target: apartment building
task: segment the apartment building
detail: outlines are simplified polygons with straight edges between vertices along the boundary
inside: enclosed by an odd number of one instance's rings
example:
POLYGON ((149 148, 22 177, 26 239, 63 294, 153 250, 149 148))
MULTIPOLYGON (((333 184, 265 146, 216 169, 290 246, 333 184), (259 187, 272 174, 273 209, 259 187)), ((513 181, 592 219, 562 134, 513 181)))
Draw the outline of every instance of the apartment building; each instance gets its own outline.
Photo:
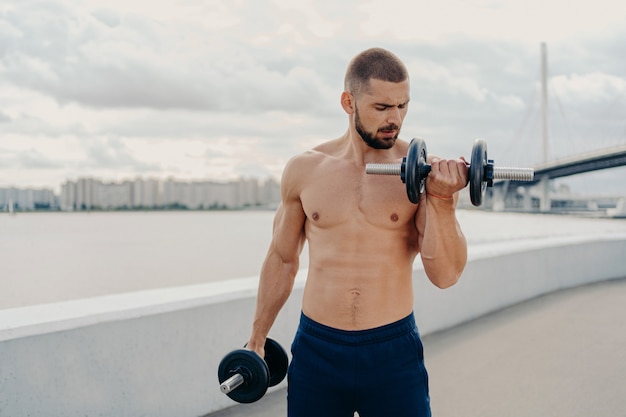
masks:
POLYGON ((147 209, 233 209, 262 206, 267 207, 275 207, 280 200, 279 184, 273 178, 260 183, 258 179, 244 179, 228 182, 198 181, 182 181, 171 178, 164 180, 139 178, 131 181, 115 182, 106 182, 91 178, 81 178, 75 181, 66 181, 61 187, 60 208, 65 211, 86 210, 147 209))
POLYGON ((8 188, 0 188, 0 211, 34 210, 41 209, 58 209, 59 205, 59 201, 53 190, 44 188, 36 189, 22 189, 14 187, 8 188))

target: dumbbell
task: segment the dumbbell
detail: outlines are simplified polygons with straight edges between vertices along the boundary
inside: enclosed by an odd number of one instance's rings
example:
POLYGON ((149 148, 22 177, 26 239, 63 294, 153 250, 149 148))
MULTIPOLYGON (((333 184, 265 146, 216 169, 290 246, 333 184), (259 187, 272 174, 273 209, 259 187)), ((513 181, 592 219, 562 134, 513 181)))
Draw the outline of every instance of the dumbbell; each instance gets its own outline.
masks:
MULTIPOLYGON (((485 140, 479 138, 475 140, 472 151, 468 178, 471 202, 475 207, 482 204, 486 187, 493 187, 493 180, 534 181, 534 169, 530 168, 502 167, 494 167, 494 161, 487 158, 487 146, 485 140)), ((427 152, 424 140, 417 138, 411 140, 407 154, 403 159, 401 164, 366 164, 366 173, 382 175, 399 175, 405 184, 408 197, 412 203, 417 204, 425 190, 425 181, 431 169, 431 165, 427 163, 427 152)))
POLYGON ((281 382, 286 376, 288 368, 288 357, 286 351, 274 340, 267 337, 265 345, 265 359, 261 358, 257 353, 246 349, 237 349, 227 354, 221 361, 218 368, 218 377, 221 391, 235 401, 242 403, 252 403, 264 396, 268 388, 281 382))

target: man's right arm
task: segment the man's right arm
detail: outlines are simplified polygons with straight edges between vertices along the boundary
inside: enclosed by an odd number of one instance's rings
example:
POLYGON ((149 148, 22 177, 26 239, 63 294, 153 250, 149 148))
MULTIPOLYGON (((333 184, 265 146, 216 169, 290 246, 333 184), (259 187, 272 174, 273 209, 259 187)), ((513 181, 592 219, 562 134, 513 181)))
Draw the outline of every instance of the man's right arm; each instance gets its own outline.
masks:
POLYGON ((295 278, 299 268, 299 257, 305 242, 304 225, 306 217, 299 198, 299 185, 297 180, 296 165, 289 163, 285 169, 281 183, 281 189, 282 201, 276 213, 273 226, 273 234, 269 249, 261 270, 258 290, 257 301, 251 336, 248 342, 247 348, 253 350, 263 357, 265 340, 280 310, 287 300, 292 290, 295 278))

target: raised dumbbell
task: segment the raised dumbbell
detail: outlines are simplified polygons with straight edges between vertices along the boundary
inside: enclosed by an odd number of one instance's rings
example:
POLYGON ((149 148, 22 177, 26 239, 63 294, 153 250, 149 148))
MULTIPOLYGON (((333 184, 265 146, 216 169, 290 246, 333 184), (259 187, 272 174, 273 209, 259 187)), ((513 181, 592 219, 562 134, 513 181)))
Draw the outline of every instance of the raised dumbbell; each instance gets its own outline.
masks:
MULTIPOLYGON (((533 181, 534 177, 534 169, 530 168, 500 167, 495 167, 493 160, 487 159, 487 145, 483 139, 476 139, 472 151, 468 179, 471 203, 475 206, 480 206, 483 201, 485 189, 492 186, 494 180, 533 181)), ((412 203, 417 204, 420 200, 421 195, 425 189, 425 181, 431 169, 431 165, 427 163, 427 152, 425 142, 421 139, 415 138, 411 140, 407 154, 403 159, 401 164, 366 164, 366 173, 382 175, 399 175, 405 184, 408 197, 412 203)))
POLYGON ((265 359, 261 358, 258 354, 250 350, 244 349, 235 350, 227 354, 221 361, 218 368, 218 379, 220 383, 220 390, 235 401, 242 403, 252 403, 264 396, 268 388, 281 382, 286 377, 288 366, 288 356, 284 349, 273 339, 267 338, 265 345, 265 359))

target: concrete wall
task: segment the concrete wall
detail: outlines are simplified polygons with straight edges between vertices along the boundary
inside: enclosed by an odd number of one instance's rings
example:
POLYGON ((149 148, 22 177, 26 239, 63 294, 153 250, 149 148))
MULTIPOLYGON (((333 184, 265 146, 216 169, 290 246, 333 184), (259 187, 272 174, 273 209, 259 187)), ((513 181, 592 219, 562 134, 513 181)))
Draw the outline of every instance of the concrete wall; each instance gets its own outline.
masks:
MULTIPOLYGON (((195 286, 156 290, 0 311, 0 417, 36 416, 189 417, 201 416, 232 405, 232 401, 219 391, 216 374, 219 361, 227 352, 242 345, 249 335, 256 291, 256 277, 195 286)), ((414 269, 416 302, 415 311, 422 335, 450 327, 535 296, 556 290, 602 280, 626 277, 626 235, 516 241, 470 247, 470 259, 461 281, 450 289, 440 290, 429 284, 419 262, 414 269)), ((305 272, 300 271, 293 293, 270 334, 288 349, 298 322, 305 272)))

